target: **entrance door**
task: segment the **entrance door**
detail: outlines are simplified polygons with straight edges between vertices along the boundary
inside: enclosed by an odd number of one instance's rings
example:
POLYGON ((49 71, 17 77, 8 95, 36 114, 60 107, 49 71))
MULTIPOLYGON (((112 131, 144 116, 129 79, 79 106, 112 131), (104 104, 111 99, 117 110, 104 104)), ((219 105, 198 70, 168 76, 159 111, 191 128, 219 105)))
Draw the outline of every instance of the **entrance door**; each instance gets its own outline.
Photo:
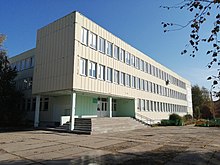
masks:
POLYGON ((106 98, 100 98, 98 99, 97 108, 97 116, 100 117, 105 117, 109 116, 109 112, 107 110, 107 106, 108 102, 106 98))

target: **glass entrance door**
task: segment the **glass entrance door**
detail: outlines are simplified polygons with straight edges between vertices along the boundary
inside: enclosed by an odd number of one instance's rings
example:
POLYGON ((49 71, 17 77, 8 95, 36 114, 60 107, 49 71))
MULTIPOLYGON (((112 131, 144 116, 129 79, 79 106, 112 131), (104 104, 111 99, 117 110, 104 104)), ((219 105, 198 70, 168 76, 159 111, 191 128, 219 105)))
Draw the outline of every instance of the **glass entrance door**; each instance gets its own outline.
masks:
POLYGON ((97 109, 97 116, 100 117, 105 117, 109 116, 109 114, 107 110, 107 106, 108 102, 106 98, 98 98, 97 109))

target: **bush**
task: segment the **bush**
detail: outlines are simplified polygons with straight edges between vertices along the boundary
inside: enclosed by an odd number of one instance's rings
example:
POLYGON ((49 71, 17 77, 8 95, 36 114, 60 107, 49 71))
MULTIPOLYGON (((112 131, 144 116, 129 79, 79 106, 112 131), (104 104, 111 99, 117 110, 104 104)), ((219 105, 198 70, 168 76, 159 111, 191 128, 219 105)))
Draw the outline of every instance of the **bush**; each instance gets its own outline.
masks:
POLYGON ((184 123, 182 117, 176 114, 172 114, 169 116, 169 120, 161 120, 161 124, 159 125, 164 126, 180 126, 184 125, 184 123))
POLYGON ((188 114, 186 115, 184 115, 183 118, 184 121, 191 121, 193 119, 192 115, 188 114))
POLYGON ((177 114, 174 113, 169 116, 169 120, 174 120, 172 121, 180 120, 183 118, 177 114))
POLYGON ((164 126, 174 126, 175 125, 175 121, 171 120, 167 120, 163 119, 162 121, 161 119, 161 124, 159 125, 164 126))

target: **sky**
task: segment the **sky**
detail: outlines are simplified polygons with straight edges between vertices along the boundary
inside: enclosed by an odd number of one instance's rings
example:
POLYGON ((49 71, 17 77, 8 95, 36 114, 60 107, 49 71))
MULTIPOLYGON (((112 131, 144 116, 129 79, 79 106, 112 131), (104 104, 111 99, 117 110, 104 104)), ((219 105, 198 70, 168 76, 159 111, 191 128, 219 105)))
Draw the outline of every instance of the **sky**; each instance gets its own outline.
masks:
MULTIPOLYGON (((184 24, 193 16, 188 13, 180 10, 167 10, 159 7, 162 5, 173 5, 180 1, 174 0, 165 1, 163 0, 0 0, 0 33, 6 34, 7 38, 4 44, 8 52, 8 56, 11 57, 30 49, 34 48, 36 44, 36 34, 38 29, 74 11, 78 11, 115 35, 155 60, 165 66, 187 79, 194 85, 203 86, 210 90, 211 82, 206 80, 210 75, 214 75, 216 70, 215 68, 208 69, 206 66, 210 59, 207 55, 205 55, 207 49, 206 45, 202 45, 199 52, 195 58, 193 58, 188 55, 181 55, 181 51, 184 50, 186 44, 188 44, 190 28, 186 28, 179 31, 164 33, 161 22, 174 22, 184 24)), ((202 33, 208 33, 207 28, 202 33)))

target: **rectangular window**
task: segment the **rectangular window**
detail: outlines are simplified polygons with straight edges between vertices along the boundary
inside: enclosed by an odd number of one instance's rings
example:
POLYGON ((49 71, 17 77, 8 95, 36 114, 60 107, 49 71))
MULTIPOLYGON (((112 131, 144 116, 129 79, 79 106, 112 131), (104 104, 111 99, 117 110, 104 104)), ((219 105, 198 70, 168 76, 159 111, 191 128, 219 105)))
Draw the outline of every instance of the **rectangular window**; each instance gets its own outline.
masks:
POLYGON ((25 60, 22 60, 21 63, 21 70, 24 70, 25 68, 25 60))
POLYGON ((88 45, 88 30, 84 28, 82 28, 81 33, 81 42, 86 45, 88 45))
POLYGON ((150 101, 151 111, 154 111, 154 106, 153 101, 150 101))
POLYGON ((130 86, 128 87, 132 86, 130 84, 130 76, 131 75, 127 74, 125 76, 125 82, 126 86, 130 86))
POLYGON ((120 75, 120 83, 121 85, 125 85, 125 73, 121 72, 120 75))
POLYGON ((115 59, 119 59, 119 47, 115 45, 114 46, 114 57, 115 59))
POLYGON ((114 82, 118 84, 119 84, 119 71, 118 70, 114 70, 114 82))
POLYGON ((150 111, 148 110, 150 110, 149 101, 150 100, 146 100, 146 110, 150 111))
POLYGON ((148 82, 149 81, 145 81, 145 91, 149 92, 147 91, 149 91, 148 82))
POLYGON ((35 111, 36 103, 36 98, 33 98, 32 101, 32 111, 35 111))
POLYGON ((26 63, 25 68, 26 69, 27 69, 31 67, 30 64, 30 58, 26 58, 28 59, 25 59, 25 65, 26 63))
POLYGON ((137 86, 135 85, 136 83, 136 78, 133 76, 132 75, 131 82, 131 87, 134 88, 137 86))
POLYGON ((149 72, 152 76, 152 66, 153 65, 149 64, 149 72))
POLYGON ((113 44, 108 41, 106 41, 106 53, 108 56, 112 56, 112 54, 113 44))
POLYGON ((135 66, 138 70, 140 67, 140 59, 136 57, 135 58, 135 66))
POLYGON ((142 99, 141 102, 141 110, 144 111, 145 111, 145 100, 142 99))
POLYGON ((97 69, 95 68, 97 68, 97 64, 95 62, 89 61, 89 76, 95 78, 96 78, 97 69))
POLYGON ((140 70, 144 71, 144 61, 142 60, 140 60, 140 70))
POLYGON ((49 98, 44 98, 44 106, 43 110, 46 111, 48 111, 49 105, 49 98))
POLYGON ((35 59, 36 58, 32 57, 30 59, 30 67, 34 67, 35 59))
POLYGON ((137 109, 140 110, 141 110, 141 99, 137 99, 137 109))
POLYGON ((149 82, 149 90, 152 94, 153 93, 153 89, 152 82, 149 82))
POLYGON ((101 65, 99 65, 99 73, 98 78, 101 80, 105 80, 105 66, 101 65))
POLYGON ((82 58, 80 60, 80 74, 86 76, 87 74, 87 60, 82 58))
POLYGON ((135 59, 134 55, 131 55, 130 58, 131 66, 135 66, 135 59))
POLYGON ((126 64, 128 64, 129 66, 130 62, 130 53, 126 51, 125 54, 125 60, 126 64))
POLYGON ((145 90, 145 82, 142 78, 140 81, 141 81, 140 84, 140 86, 141 90, 145 90))
POLYGON ((148 64, 149 63, 145 62, 145 72, 148 73, 148 64))
POLYGON ((91 32, 89 34, 89 46, 95 49, 97 49, 97 35, 91 32))
POLYGON ((106 80, 110 82, 112 82, 112 68, 107 67, 107 75, 106 73, 107 79, 106 80))
POLYGON ((124 62, 125 56, 125 50, 121 49, 120 51, 119 58, 120 61, 124 62))
POLYGON ((31 109, 31 99, 27 99, 27 111, 30 111, 31 109))
POLYGON ((136 78, 136 89, 140 89, 140 78, 136 78))
POLYGON ((99 51, 103 53, 105 53, 105 39, 104 39, 101 37, 99 37, 99 51))

